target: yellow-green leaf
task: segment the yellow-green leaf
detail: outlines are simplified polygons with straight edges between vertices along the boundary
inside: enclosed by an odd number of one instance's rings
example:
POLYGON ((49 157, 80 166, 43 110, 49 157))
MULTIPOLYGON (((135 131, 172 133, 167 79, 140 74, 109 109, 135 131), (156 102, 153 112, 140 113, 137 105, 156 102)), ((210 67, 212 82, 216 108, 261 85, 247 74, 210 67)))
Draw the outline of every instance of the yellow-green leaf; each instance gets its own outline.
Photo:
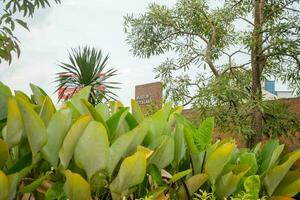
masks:
POLYGON ((7 176, 9 185, 9 198, 7 199, 11 200, 15 199, 16 194, 17 192, 17 188, 21 179, 20 174, 18 173, 13 173, 15 174, 11 174, 7 176))
POLYGON ((81 114, 85 114, 85 111, 83 107, 82 106, 81 100, 83 99, 88 100, 90 93, 91 88, 92 87, 88 86, 83 88, 71 98, 70 101, 74 106, 81 114))
POLYGON ((51 101, 50 97, 46 96, 45 97, 43 103, 42 102, 41 107, 39 115, 44 122, 45 125, 48 126, 48 124, 52 117, 56 111, 55 106, 54 106, 52 101, 51 101))
POLYGON ((224 167, 227 163, 228 162, 233 151, 235 147, 235 144, 230 142, 231 143, 226 143, 217 148, 214 152, 213 151, 207 159, 207 161, 205 165, 205 171, 209 176, 211 182, 214 183, 215 183, 216 180, 221 173, 224 167))
POLYGON ((131 103, 132 115, 134 116, 138 123, 141 123, 144 119, 144 115, 139 105, 136 101, 137 100, 131 99, 131 103))
MULTIPOLYGON (((208 179, 208 175, 206 174, 201 173, 196 175, 195 175, 191 177, 185 181, 185 184, 188 190, 188 192, 190 196, 200 188, 208 179)), ((185 185, 181 185, 181 186, 178 192, 179 199, 188 199, 187 194, 187 192, 184 186, 185 185)))
POLYGON ((88 175, 89 179, 98 171, 106 169, 109 157, 109 145, 107 133, 105 127, 99 122, 91 121, 85 129, 76 146, 74 155, 76 164, 84 169, 88 175))
POLYGON ((59 157, 62 165, 66 168, 68 167, 70 161, 73 156, 74 151, 77 143, 79 139, 83 133, 88 124, 91 120, 91 117, 89 116, 82 116, 74 123, 66 135, 61 148, 59 152, 59 157))
POLYGON ((221 199, 229 197, 230 195, 234 193, 241 179, 247 172, 250 168, 250 166, 246 165, 238 165, 231 171, 222 176, 221 176, 216 185, 216 192, 217 196, 221 199))
POLYGON ((6 135, 5 140, 10 148, 18 144, 20 141, 22 137, 23 131, 23 124, 20 111, 19 110, 16 100, 14 98, 10 98, 8 102, 8 107, 7 122, 6 135))
POLYGON ((172 183, 174 183, 182 178, 186 176, 192 172, 192 169, 190 169, 180 172, 177 173, 173 175, 169 182, 172 183))
POLYGON ((105 121, 109 119, 110 115, 110 111, 108 105, 106 104, 98 104, 95 108, 96 112, 101 115, 101 116, 105 121))
POLYGON ((112 182, 110 185, 112 196, 114 200, 119 199, 124 196, 127 195, 128 189, 136 185, 140 184, 143 180, 146 173, 146 156, 144 151, 138 151, 133 155, 129 157, 125 158, 120 167, 120 168, 119 172, 117 176, 112 182))
POLYGON ((64 185, 64 191, 69 199, 72 200, 89 200, 91 199, 91 195, 90 186, 85 179, 83 179, 80 175, 76 173, 72 173, 69 169, 65 171, 66 181, 64 185))
POLYGON ((290 153, 286 161, 270 170, 266 173, 266 175, 264 179, 264 184, 266 188, 268 195, 271 196, 277 187, 286 175, 290 168, 294 163, 300 156, 300 150, 297 150, 297 151, 290 153))
POLYGON ((291 171, 289 172, 288 172, 284 179, 283 179, 274 192, 274 195, 279 196, 283 196, 292 197, 296 195, 296 194, 300 192, 300 171, 291 171))
POLYGON ((63 141, 66 135, 67 134, 72 122, 72 113, 70 109, 62 109, 55 113, 51 119, 47 128, 47 133, 48 139, 47 144, 43 147, 42 152, 46 160, 50 162, 53 167, 56 168, 58 164, 59 152, 60 149, 63 143, 63 141))
POLYGON ((17 96, 16 98, 17 102, 22 118, 25 133, 28 139, 29 143, 33 156, 35 156, 47 142, 47 132, 43 121, 42 120, 33 109, 31 104, 23 99, 22 97, 17 96))
POLYGON ((7 176, 1 171, 0 172, 0 200, 8 200, 9 190, 9 185, 7 176))
POLYGON ((0 167, 3 167, 4 166, 6 162, 9 157, 9 149, 7 144, 4 140, 0 139, 0 167))
POLYGON ((162 169, 169 165, 173 160, 174 156, 174 151, 175 145, 174 140, 172 136, 165 135, 160 144, 155 150, 149 160, 149 164, 155 164, 158 168, 162 169))
POLYGON ((124 157, 136 151, 138 145, 142 143, 145 137, 148 132, 149 126, 149 120, 144 120, 142 123, 135 128, 125 134, 124 134, 117 138, 111 146, 110 149, 109 169, 109 174, 111 175, 113 171, 122 157, 124 157))

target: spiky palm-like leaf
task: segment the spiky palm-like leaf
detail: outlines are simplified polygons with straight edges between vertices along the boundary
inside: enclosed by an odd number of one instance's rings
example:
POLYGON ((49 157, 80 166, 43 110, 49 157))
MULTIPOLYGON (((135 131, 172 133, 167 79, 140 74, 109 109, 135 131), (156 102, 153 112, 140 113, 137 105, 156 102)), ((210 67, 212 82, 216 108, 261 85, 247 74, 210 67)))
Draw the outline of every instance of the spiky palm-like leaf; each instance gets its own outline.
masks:
POLYGON ((67 99, 73 96, 77 91, 86 86, 91 86, 91 91, 89 100, 91 104, 95 104, 106 100, 114 99, 118 96, 111 90, 119 88, 115 86, 120 83, 109 81, 111 77, 117 75, 117 69, 112 68, 104 72, 108 59, 108 55, 104 56, 103 55, 101 50, 99 50, 85 46, 72 49, 69 53, 69 63, 61 62, 59 65, 64 71, 56 74, 56 78, 55 82, 58 83, 56 91, 60 91, 59 99, 67 99), (68 94, 66 94, 68 90, 68 94))

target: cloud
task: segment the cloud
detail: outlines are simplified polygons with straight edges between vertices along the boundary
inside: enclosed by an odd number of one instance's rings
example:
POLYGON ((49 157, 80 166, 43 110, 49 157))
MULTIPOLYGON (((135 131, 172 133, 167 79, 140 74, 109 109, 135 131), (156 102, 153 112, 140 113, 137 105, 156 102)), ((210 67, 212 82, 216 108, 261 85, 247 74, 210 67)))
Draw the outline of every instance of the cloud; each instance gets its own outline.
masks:
MULTIPOLYGON (((143 1, 139 0, 118 1, 96 0, 64 0, 61 5, 54 5, 50 8, 39 10, 36 14, 33 19, 29 20, 30 32, 19 28, 17 34, 21 42, 21 47, 22 53, 20 59, 15 59, 10 67, 4 63, 0 64, 0 80, 11 87, 15 90, 23 90, 30 93, 29 83, 33 83, 39 85, 55 99, 57 94, 53 94, 56 85, 51 82, 54 80, 54 74, 60 70, 57 65, 59 61, 68 61, 68 50, 73 47, 86 44, 100 49, 109 54, 109 66, 114 67, 119 69, 119 73, 115 80, 122 83, 121 88, 117 93, 120 99, 127 105, 134 96, 134 85, 154 81, 153 68, 160 63, 162 59, 157 57, 151 59, 143 60, 134 57, 129 51, 130 47, 126 44, 125 40, 126 36, 123 30, 123 16, 129 13, 142 13, 148 5, 154 0, 147 0, 143 1)), ((169 4, 173 4, 175 0, 164 1, 158 0, 157 3, 169 4)))

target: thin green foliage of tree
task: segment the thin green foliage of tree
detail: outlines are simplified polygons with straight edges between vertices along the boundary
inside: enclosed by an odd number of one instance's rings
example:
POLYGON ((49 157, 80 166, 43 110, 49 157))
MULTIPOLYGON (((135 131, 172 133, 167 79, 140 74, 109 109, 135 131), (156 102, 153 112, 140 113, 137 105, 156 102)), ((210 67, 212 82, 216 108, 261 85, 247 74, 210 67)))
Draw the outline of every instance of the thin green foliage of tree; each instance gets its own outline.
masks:
MULTIPOLYGON (((20 47, 20 42, 15 33, 16 26, 19 25, 29 31, 29 28, 25 20, 26 18, 30 17, 32 18, 37 9, 43 8, 50 7, 50 2, 52 1, 46 0, 1 0, 1 5, 2 11, 0 15, 0 63, 6 61, 10 64, 12 60, 14 52, 19 58, 21 52, 20 47)), ((60 3, 62 0, 52 0, 56 3, 60 3)))
POLYGON ((217 111, 221 109, 222 113, 228 113, 224 122, 219 117, 219 123, 227 124, 233 122, 230 126, 236 129, 240 129, 247 139, 249 146, 253 146, 260 138, 264 132, 265 120, 267 109, 264 109, 262 82, 269 77, 273 77, 277 80, 282 80, 290 86, 296 93, 300 94, 300 22, 299 0, 229 0, 225 1, 205 0, 178 0, 174 6, 167 6, 156 4, 151 4, 145 13, 138 15, 126 15, 124 25, 128 42, 134 55, 143 58, 147 58, 157 55, 164 55, 170 52, 176 55, 166 59, 160 66, 155 68, 156 76, 163 81, 167 97, 182 105, 191 105, 195 107, 212 111, 218 116, 217 111))

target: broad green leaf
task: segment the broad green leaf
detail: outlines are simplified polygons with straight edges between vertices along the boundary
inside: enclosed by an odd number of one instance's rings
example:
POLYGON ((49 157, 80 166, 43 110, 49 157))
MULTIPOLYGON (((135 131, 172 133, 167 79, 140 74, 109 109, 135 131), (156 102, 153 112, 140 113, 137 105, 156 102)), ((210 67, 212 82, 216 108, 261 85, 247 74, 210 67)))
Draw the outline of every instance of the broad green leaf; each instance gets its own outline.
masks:
POLYGON ((64 191, 69 199, 72 200, 90 200, 91 198, 91 193, 89 184, 87 183, 85 179, 83 179, 80 175, 76 173, 72 173, 69 169, 65 171, 66 181, 64 185, 64 191))
POLYGON ((108 132, 109 130, 104 119, 102 117, 95 109, 92 104, 90 104, 87 100, 83 99, 81 100, 82 102, 82 106, 85 107, 88 112, 92 118, 96 121, 100 122, 104 125, 108 132))
POLYGON ((163 134, 165 130, 168 125, 167 121, 172 108, 172 104, 171 102, 164 105, 163 108, 158 111, 153 115, 151 117, 150 129, 149 132, 146 137, 144 143, 145 141, 146 146, 152 145, 150 144, 155 142, 159 136, 160 137, 163 134))
POLYGON ((149 161, 150 164, 155 164, 158 168, 162 169, 169 165, 173 160, 174 156, 174 146, 175 146, 173 137, 171 136, 165 135, 162 141, 158 147, 154 150, 154 152, 150 158, 149 161))
POLYGON ((13 174, 18 172, 25 168, 30 166, 32 163, 32 155, 33 154, 29 153, 24 156, 18 159, 18 160, 12 167, 7 170, 7 174, 13 174))
POLYGON ((200 125, 198 129, 194 134, 194 140, 195 144, 200 152, 206 149, 208 145, 210 145, 212 141, 212 137, 214 126, 214 118, 207 118, 207 119, 203 121, 200 125))
POLYGON ((42 120, 33 109, 29 102, 27 102, 23 99, 18 96, 16 98, 19 109, 21 114, 24 127, 24 130, 28 140, 33 156, 35 156, 47 142, 47 131, 45 127, 44 123, 42 120))
POLYGON ((289 171, 281 182, 276 189, 273 194, 273 195, 277 196, 281 196, 292 197, 296 195, 300 192, 300 171, 289 171))
MULTIPOLYGON (((33 94, 33 98, 36 104, 41 105, 42 105, 45 100, 45 97, 48 96, 44 90, 38 86, 31 83, 30 82, 30 87, 33 94)), ((54 105, 53 106, 54 108, 54 105)))
POLYGON ((45 125, 48 126, 48 124, 52 117, 56 111, 55 106, 54 106, 52 101, 51 101, 50 97, 46 96, 45 97, 43 103, 42 102, 41 107, 39 115, 44 122, 45 125))
POLYGON ((132 114, 128 112, 125 119, 127 123, 130 130, 131 130, 138 126, 139 123, 137 121, 132 114))
POLYGON ((251 149, 251 153, 252 151, 256 156, 259 152, 259 150, 260 150, 262 145, 260 141, 258 144, 257 143, 253 149, 251 149))
POLYGON ((50 173, 46 173, 45 175, 39 178, 34 180, 33 182, 28 185, 27 185, 22 188, 21 188, 19 192, 23 194, 27 193, 31 193, 37 189, 45 180, 49 178, 50 173))
POLYGON ((120 167, 118 174, 115 179, 114 179, 110 185, 112 196, 114 200, 119 199, 124 196, 127 195, 128 189, 136 185, 140 184, 143 180, 146 173, 146 156, 144 152, 143 151, 139 151, 129 157, 125 158, 120 167))
POLYGON ((222 176, 218 180, 216 184, 216 192, 217 196, 221 199, 229 197, 229 196, 235 192, 239 183, 241 179, 247 172, 250 168, 248 165, 238 165, 231 171, 222 176))
POLYGON ((64 139, 66 135, 67 134, 72 122, 72 113, 70 109, 62 109, 55 113, 51 119, 47 128, 47 133, 48 139, 47 144, 43 147, 42 152, 46 160, 50 162, 52 166, 56 169, 58 164, 59 156, 59 151, 63 143, 64 139))
POLYGON ((229 160, 232 153, 235 147, 235 144, 233 143, 225 143, 217 148, 216 150, 209 155, 205 164, 205 171, 209 176, 210 181, 214 184, 217 178, 218 178, 222 171, 225 165, 226 165, 229 160))
POLYGON ((261 186, 260 179, 261 178, 257 175, 253 175, 248 177, 245 179, 243 186, 244 184, 244 188, 246 192, 246 193, 250 194, 253 199, 259 199, 259 194, 261 186))
POLYGON ((177 124, 177 125, 174 132, 174 137, 175 147, 174 152, 175 150, 174 157, 174 161, 177 166, 178 166, 183 157, 184 157, 186 149, 185 145, 184 130, 184 126, 181 124, 177 124))
POLYGON ((269 156, 269 158, 263 161, 262 166, 262 170, 261 172, 263 176, 266 172, 268 172, 269 169, 273 168, 276 164, 277 161, 284 148, 284 145, 279 145, 279 146, 275 148, 269 156))
POLYGON ((53 186, 50 186, 52 187, 48 189, 45 195, 45 200, 67 200, 66 194, 64 193, 63 186, 64 184, 60 182, 56 182, 53 186))
POLYGON ((187 192, 189 193, 189 197, 190 196, 198 190, 208 179, 208 175, 206 174, 200 174, 202 173, 195 175, 191 177, 185 181, 185 184, 188 190, 189 191, 186 191, 184 185, 181 185, 181 186, 178 192, 178 199, 188 199, 187 192))
POLYGON ((174 183, 179 180, 186 176, 192 172, 192 169, 190 169, 180 172, 177 173, 173 175, 171 179, 169 181, 170 183, 174 183))
POLYGON ((9 184, 7 176, 0 170, 0 200, 7 200, 9 197, 9 184))
POLYGON ((177 114, 174 115, 177 122, 177 127, 179 124, 182 125, 184 128, 184 137, 187 144, 187 146, 190 152, 194 154, 198 153, 199 151, 195 143, 194 139, 194 135, 196 131, 196 129, 194 125, 189 121, 181 115, 177 114))
POLYGON ((7 144, 4 140, 0 139, 0 167, 6 166, 5 165, 5 164, 9 157, 9 149, 7 144))
POLYGON ((132 115, 134 116, 138 123, 141 123, 144 119, 144 115, 139 105, 136 101, 137 100, 131 99, 131 103, 132 115))
POLYGON ((109 119, 110 117, 110 112, 109 108, 107 104, 98 104, 95 108, 97 113, 101 115, 101 116, 105 121, 109 119))
POLYGON ((69 101, 65 102, 64 102, 62 106, 62 108, 67 108, 71 109, 72 113, 72 117, 73 119, 77 119, 81 117, 81 114, 79 110, 69 101))
POLYGON ((106 169, 108 163, 109 155, 109 145, 107 133, 105 127, 99 122, 91 121, 85 129, 76 146, 74 155, 76 164, 84 169, 88 175, 89 179, 98 171, 106 169))
POLYGON ((9 97, 11 96, 11 92, 9 88, 1 82, 0 83, 0 121, 6 118, 7 116, 7 105, 9 97))
POLYGON ((21 179, 20 175, 18 174, 20 173, 14 173, 16 174, 12 174, 7 176, 9 185, 9 198, 7 199, 11 200, 15 199, 17 191, 17 188, 21 179))
POLYGON ((129 155, 137 150, 137 146, 141 144, 143 141, 148 131, 149 127, 149 120, 146 119, 139 125, 138 126, 127 133, 122 135, 115 140, 111 146, 110 149, 109 170, 109 174, 111 175, 121 158, 125 157, 125 156, 129 155))
POLYGON ((129 109, 127 108, 122 108, 119 110, 110 117, 106 122, 107 125, 109 129, 109 134, 110 142, 113 139, 116 133, 116 132, 123 122, 124 121, 129 109))
POLYGON ((171 126, 173 125, 176 119, 175 116, 176 114, 180 114, 182 112, 183 108, 182 106, 178 106, 173 109, 172 110, 168 120, 168 125, 171 126))
POLYGON ((279 147, 279 143, 278 140, 268 140, 266 144, 264 145, 260 155, 261 157, 262 163, 260 164, 259 173, 260 174, 264 174, 262 173, 266 172, 269 167, 269 164, 274 151, 275 151, 275 149, 279 147))
POLYGON ((39 87, 31 83, 30 82, 30 87, 32 91, 33 95, 33 98, 36 104, 41 105, 42 105, 45 99, 45 95, 46 96, 48 95, 39 87))
POLYGON ((83 99, 88 100, 90 93, 91 88, 92 87, 88 86, 83 88, 71 98, 70 101, 74 106, 81 114, 85 114, 85 111, 83 107, 82 108, 81 100, 83 99))
POLYGON ((8 102, 8 107, 7 122, 6 135, 5 140, 10 148, 16 146, 20 141, 22 137, 23 131, 24 131, 23 124, 20 112, 16 101, 15 98, 10 98, 8 102))
POLYGON ((184 132, 185 140, 187 144, 188 150, 189 148, 190 153, 194 154, 199 153, 199 151, 194 141, 193 133, 194 135, 193 129, 187 126, 184 127, 184 132))
POLYGON ((82 116, 73 124, 65 137, 61 148, 59 151, 59 157, 62 165, 66 168, 68 167, 70 161, 73 156, 74 151, 77 143, 79 139, 83 133, 88 124, 91 120, 91 117, 89 116, 82 116))
POLYGON ((161 169, 159 169, 156 165, 152 164, 151 164, 147 167, 147 171, 149 175, 150 173, 151 179, 155 184, 160 185, 163 180, 162 181, 162 176, 161 169))
POLYGON ((111 101, 110 100, 109 105, 111 111, 111 115, 115 114, 118 110, 124 107, 122 103, 123 102, 117 101, 111 101))
POLYGON ((258 169, 258 166, 255 155, 254 153, 245 152, 243 153, 239 156, 239 163, 242 164, 249 165, 251 167, 249 171, 248 170, 247 175, 255 175, 258 169))
POLYGON ((30 97, 26 96, 28 95, 24 93, 24 92, 16 90, 17 91, 14 91, 16 97, 19 96, 17 97, 21 98, 26 101, 31 103, 33 104, 31 104, 33 108, 34 106, 34 105, 30 97))
POLYGON ((298 150, 289 154, 289 155, 286 161, 281 164, 277 166, 276 166, 267 172, 265 177, 263 181, 265 187, 268 195, 271 196, 280 183, 286 175, 290 168, 294 163, 300 156, 300 150, 298 150))

